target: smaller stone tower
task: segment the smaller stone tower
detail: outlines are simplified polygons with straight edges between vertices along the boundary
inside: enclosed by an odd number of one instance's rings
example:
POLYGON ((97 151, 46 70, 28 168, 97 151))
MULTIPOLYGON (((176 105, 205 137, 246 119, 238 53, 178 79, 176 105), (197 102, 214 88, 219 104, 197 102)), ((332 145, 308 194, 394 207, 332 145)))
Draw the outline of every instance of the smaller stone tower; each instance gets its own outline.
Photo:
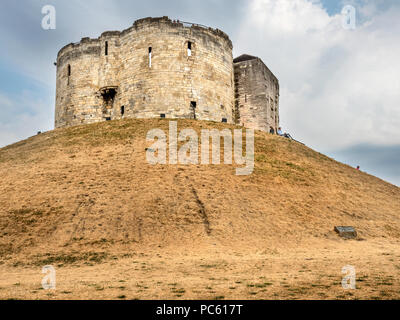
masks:
POLYGON ((240 124, 246 127, 269 132, 276 133, 279 126, 279 84, 278 80, 274 75, 267 67, 262 60, 256 57, 244 54, 234 60, 235 90, 235 113, 236 123, 240 124))

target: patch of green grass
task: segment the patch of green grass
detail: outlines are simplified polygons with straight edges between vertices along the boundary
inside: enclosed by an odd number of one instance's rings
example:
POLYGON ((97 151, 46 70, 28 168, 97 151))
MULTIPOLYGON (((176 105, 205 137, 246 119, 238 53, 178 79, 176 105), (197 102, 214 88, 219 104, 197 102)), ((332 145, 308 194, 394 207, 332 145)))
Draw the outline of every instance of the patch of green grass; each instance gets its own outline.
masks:
POLYGON ((184 294, 186 291, 186 290, 182 288, 182 289, 174 290, 173 289, 174 293, 180 294, 184 294))
POLYGON ((104 252, 89 252, 85 253, 78 253, 64 254, 56 255, 48 254, 44 257, 37 256, 33 264, 36 266, 53 265, 57 265, 59 266, 63 264, 73 264, 78 262, 93 263, 100 263, 104 261, 104 260, 108 258, 108 254, 104 252))
POLYGON ((273 283, 265 282, 267 283, 257 284, 256 283, 255 287, 260 288, 264 288, 268 286, 271 286, 272 284, 273 283))
POLYGON ((200 267, 205 268, 215 268, 218 266, 214 264, 203 264, 205 265, 200 265, 200 267))
POLYGON ((391 282, 387 281, 383 281, 378 283, 375 285, 387 286, 391 286, 394 284, 391 282))

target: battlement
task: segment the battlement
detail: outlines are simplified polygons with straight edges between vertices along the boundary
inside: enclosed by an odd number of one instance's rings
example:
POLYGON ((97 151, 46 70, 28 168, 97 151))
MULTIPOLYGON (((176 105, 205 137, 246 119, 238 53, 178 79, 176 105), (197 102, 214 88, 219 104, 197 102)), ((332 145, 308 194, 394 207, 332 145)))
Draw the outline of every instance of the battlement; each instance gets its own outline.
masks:
POLYGON ((232 42, 227 34, 220 30, 209 27, 199 24, 189 22, 185 22, 177 20, 171 20, 168 16, 154 18, 150 17, 137 20, 133 23, 133 26, 122 31, 106 31, 101 34, 99 38, 90 38, 88 37, 82 38, 80 42, 72 43, 69 44, 60 49, 58 53, 58 57, 62 56, 65 52, 69 52, 75 50, 80 50, 83 45, 100 45, 103 38, 114 37, 123 37, 127 35, 132 32, 136 32, 137 30, 149 27, 157 28, 161 28, 162 25, 171 27, 172 28, 187 28, 201 32, 205 32, 216 37, 223 39, 232 50, 233 46, 232 42))

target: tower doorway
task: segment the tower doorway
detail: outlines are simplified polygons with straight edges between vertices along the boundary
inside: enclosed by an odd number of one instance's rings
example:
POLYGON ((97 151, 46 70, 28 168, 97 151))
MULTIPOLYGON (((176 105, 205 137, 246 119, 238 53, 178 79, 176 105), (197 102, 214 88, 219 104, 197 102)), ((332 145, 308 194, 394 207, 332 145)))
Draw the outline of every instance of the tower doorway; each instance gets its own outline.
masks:
POLYGON ((100 90, 100 92, 103 100, 102 111, 103 119, 106 120, 111 120, 113 115, 114 103, 117 92, 118 87, 105 87, 100 90))

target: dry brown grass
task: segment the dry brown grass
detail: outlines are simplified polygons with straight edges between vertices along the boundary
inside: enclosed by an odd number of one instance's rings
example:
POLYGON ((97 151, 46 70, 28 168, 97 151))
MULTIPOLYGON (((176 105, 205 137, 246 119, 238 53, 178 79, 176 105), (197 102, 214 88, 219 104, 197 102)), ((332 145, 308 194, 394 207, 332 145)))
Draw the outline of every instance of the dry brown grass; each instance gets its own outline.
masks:
MULTIPOLYGON (((123 120, 52 131, 9 146, 0 150, 0 298, 55 298, 59 299, 82 298, 130 299, 159 298, 185 299, 189 298, 226 299, 361 298, 378 299, 399 298, 400 249, 400 189, 377 178, 353 169, 292 141, 260 132, 256 133, 256 168, 251 176, 236 176, 234 166, 150 166, 145 160, 146 134, 152 128, 168 129, 168 120, 150 120, 123 120), (53 292, 40 290, 41 267, 52 263, 57 269, 57 290, 53 292), (358 290, 348 292, 341 289, 341 267, 351 264, 358 270, 358 290), (335 225, 355 226, 361 238, 356 241, 340 240, 332 230, 335 225)), ((179 128, 234 128, 230 125, 179 120, 179 128)))

